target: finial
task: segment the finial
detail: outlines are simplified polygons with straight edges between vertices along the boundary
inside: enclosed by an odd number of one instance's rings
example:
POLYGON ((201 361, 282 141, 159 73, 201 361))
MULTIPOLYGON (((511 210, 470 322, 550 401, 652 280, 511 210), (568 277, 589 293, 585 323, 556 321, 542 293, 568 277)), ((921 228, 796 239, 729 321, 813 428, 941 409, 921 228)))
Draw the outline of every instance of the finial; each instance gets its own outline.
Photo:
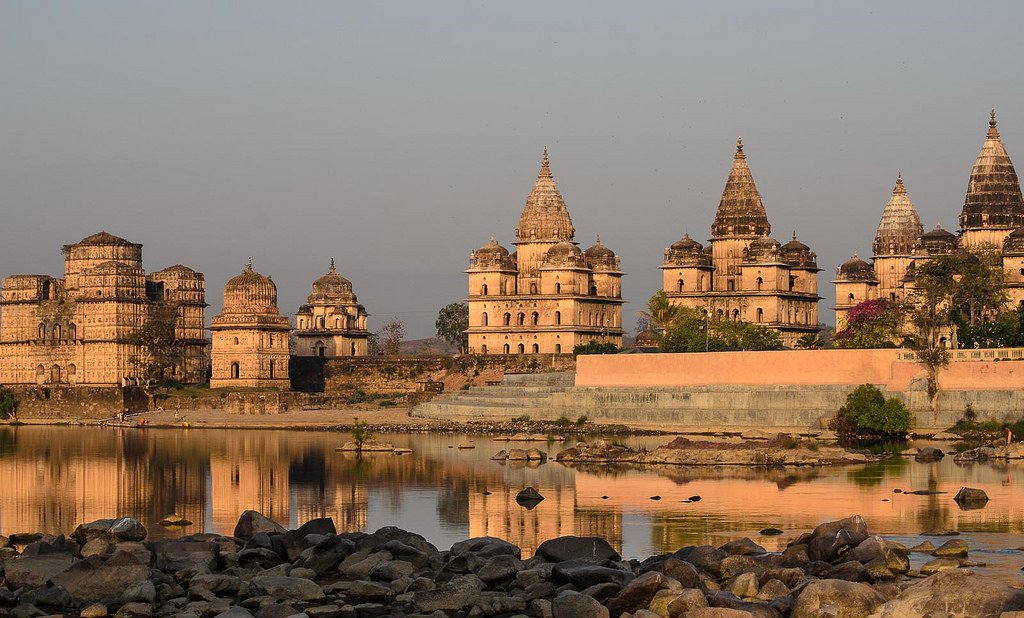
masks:
POLYGON ((737 144, 736 147, 737 153, 742 153, 743 151, 743 145, 742 136, 738 136, 737 140, 737 144))
POLYGON ((935 230, 939 230, 943 229, 941 223, 941 221, 937 221, 935 230))
POLYGON ((896 181, 893 191, 893 195, 900 194, 905 194, 906 192, 903 181, 901 172, 898 171, 898 175, 896 181))
POLYGON ((250 256, 247 263, 246 270, 251 272, 253 269, 252 261, 252 257, 250 256))
POLYGON ((549 165, 549 160, 548 151, 547 147, 544 147, 541 167, 540 176, 545 177, 550 177, 552 176, 549 165))
POLYGON ((335 273, 335 260, 333 256, 330 259, 330 266, 329 271, 333 273, 334 271, 335 273))
POLYGON ((995 106, 993 106, 990 113, 989 129, 988 131, 987 138, 992 139, 999 139, 999 134, 996 127, 996 113, 995 106))
POLYGON ((597 234, 596 239, 596 245, 600 245, 601 243, 600 236, 601 235, 597 234))
POLYGON ((792 240, 795 241, 797 240, 797 234, 795 230, 793 230, 792 235, 792 240))

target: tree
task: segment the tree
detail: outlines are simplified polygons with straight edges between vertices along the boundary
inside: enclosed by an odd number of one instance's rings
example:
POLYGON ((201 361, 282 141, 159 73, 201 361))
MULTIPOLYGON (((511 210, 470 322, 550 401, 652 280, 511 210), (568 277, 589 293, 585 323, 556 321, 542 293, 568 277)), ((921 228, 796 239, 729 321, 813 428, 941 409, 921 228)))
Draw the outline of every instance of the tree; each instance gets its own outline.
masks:
POLYGON ((385 355, 398 355, 400 352, 400 347, 405 335, 405 327, 402 321, 395 317, 383 324, 377 334, 377 337, 380 354, 385 355))
POLYGON ((176 332, 177 306, 167 305, 153 309, 145 324, 126 338, 126 343, 136 347, 138 353, 130 357, 129 362, 134 365, 142 378, 149 384, 166 384, 174 374, 174 368, 182 363, 182 343, 177 339, 176 332))
POLYGON ((840 348, 894 348, 901 341, 908 311, 903 305, 884 299, 860 302, 849 310, 847 326, 836 334, 833 344, 840 348))
POLYGON ((615 354, 622 350, 613 343, 608 342, 604 343, 595 340, 591 340, 583 344, 575 345, 572 352, 574 358, 581 354, 587 355, 590 354, 615 354))
POLYGON ((366 443, 373 440, 373 436, 366 421, 356 419, 352 427, 351 434, 358 450, 361 450, 366 443))
POLYGON ((820 349, 825 347, 825 342, 819 333, 808 333, 799 338, 796 344, 796 348, 807 349, 820 349))
POLYGON ((910 429, 911 415, 905 404, 897 398, 886 399, 880 390, 872 384, 862 384, 849 394, 844 405, 840 408, 829 426, 842 437, 868 436, 881 438, 903 435, 910 429))
POLYGON ((6 388, 0 387, 0 419, 7 419, 15 415, 17 405, 17 400, 14 392, 6 388))
POLYGON ((639 317, 638 324, 638 332, 645 330, 649 326, 656 331, 664 331, 680 314, 683 308, 678 306, 672 305, 669 298, 664 290, 660 290, 649 299, 647 309, 637 312, 639 317))
POLYGON ((712 320, 700 309, 685 307, 676 307, 659 343, 659 349, 664 352, 736 351, 743 350, 753 351, 779 349, 782 345, 781 336, 777 331, 758 325, 736 320, 712 320))
POLYGON ((468 337, 467 330, 469 326, 469 307, 467 303, 461 302, 455 302, 447 305, 440 310, 435 324, 437 336, 449 344, 457 347, 460 354, 468 349, 468 337))

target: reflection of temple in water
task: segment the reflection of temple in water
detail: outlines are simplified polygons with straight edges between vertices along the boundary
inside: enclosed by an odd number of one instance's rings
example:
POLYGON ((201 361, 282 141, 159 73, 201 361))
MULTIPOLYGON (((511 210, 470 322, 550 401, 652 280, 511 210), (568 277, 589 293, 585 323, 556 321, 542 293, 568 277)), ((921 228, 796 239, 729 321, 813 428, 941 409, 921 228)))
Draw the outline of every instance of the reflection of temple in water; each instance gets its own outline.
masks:
POLYGON ((575 525, 575 490, 571 487, 540 487, 535 488, 546 498, 533 509, 527 509, 516 503, 515 496, 523 487, 495 488, 490 496, 475 492, 469 494, 470 537, 491 536, 505 539, 521 548, 523 560, 532 556, 539 544, 548 539, 568 535, 578 535, 575 525))

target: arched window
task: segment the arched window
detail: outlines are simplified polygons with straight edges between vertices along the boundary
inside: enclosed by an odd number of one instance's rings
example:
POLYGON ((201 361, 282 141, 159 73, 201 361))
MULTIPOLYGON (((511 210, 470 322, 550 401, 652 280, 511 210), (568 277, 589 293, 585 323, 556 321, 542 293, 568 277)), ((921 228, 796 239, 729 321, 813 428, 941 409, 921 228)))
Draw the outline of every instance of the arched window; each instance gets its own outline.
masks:
POLYGON ((521 326, 525 325, 525 313, 520 312, 517 317, 517 324, 521 326))
MULTIPOLYGON (((560 295, 561 291, 561 284, 557 282, 556 281, 555 288, 555 293, 560 295)), ((1024 275, 1024 269, 1022 269, 1022 275, 1024 275)))
POLYGON ((530 287, 530 294, 537 294, 538 292, 537 284, 535 282, 531 282, 530 287))
POLYGON ((535 354, 539 353, 539 344, 535 343, 534 343, 532 347, 532 352, 535 354))
POLYGON ((45 339, 46 337, 46 327, 44 323, 41 323, 38 328, 38 339, 45 339))
POLYGON ((239 379, 240 373, 239 363, 235 362, 231 364, 230 373, 232 379, 239 379))
POLYGON ((509 344, 505 344, 503 350, 506 355, 510 354, 510 346, 509 344))
POLYGON ((353 342, 350 347, 351 352, 351 356, 356 356, 357 352, 356 344, 353 342))
POLYGON ((555 322, 556 326, 561 324, 561 312, 556 310, 555 315, 555 322))
POLYGON ((734 321, 738 321, 739 319, 739 313, 740 313, 738 309, 734 309, 733 312, 732 316, 734 321))
POLYGON ((511 314, 509 313, 505 313, 504 316, 504 325, 506 326, 510 326, 511 324, 511 314))
POLYGON ((61 380, 61 370, 59 366, 55 364, 51 367, 50 376, 50 381, 55 384, 59 384, 61 380))
POLYGON ((790 275, 789 280, 789 289, 790 291, 794 290, 796 283, 796 277, 790 275))
POLYGON ((539 324, 539 313, 537 312, 533 312, 531 316, 531 324, 535 326, 539 324))
POLYGON ((275 361, 270 359, 269 364, 269 377, 270 379, 274 379, 275 375, 275 361))
POLYGON ((481 292, 480 290, 481 295, 486 296, 488 293, 488 287, 486 283, 481 286, 481 292))
POLYGON ((556 354, 560 354, 561 352, 561 344, 556 344, 555 347, 555 352, 556 354))
POLYGON ((77 373, 77 368, 75 364, 69 364, 68 369, 68 376, 75 376, 77 373))
POLYGON ((487 354, 487 345, 485 344, 484 343, 481 347, 481 353, 485 355, 487 354))
POLYGON ((763 283, 763 278, 759 276, 756 280, 756 290, 761 292, 763 283))
POLYGON ((895 292, 891 292, 893 293, 890 293, 890 300, 892 301, 896 301, 896 296, 897 296, 895 292))
POLYGON ((850 303, 853 303, 855 299, 855 295, 852 293, 851 292, 848 296, 848 299, 850 303))
POLYGON ((488 325, 488 313, 484 312, 481 317, 481 323, 484 327, 488 325))
POLYGON ((59 340, 61 337, 61 328, 59 324, 54 324, 52 332, 52 340, 59 340))
POLYGON ((523 343, 519 343, 517 348, 519 354, 524 354, 525 352, 525 346, 523 343))
POLYGON ((759 323, 763 321, 763 309, 761 308, 757 308, 756 315, 756 321, 759 322, 759 323))
POLYGON ((679 279, 677 283, 677 292, 683 292, 684 288, 684 281, 683 279, 679 279))
POLYGON ((68 337, 73 340, 77 340, 77 326, 72 322, 69 326, 69 330, 68 337))
MULTIPOLYGON (((43 282, 42 291, 42 300, 49 300, 51 292, 51 281, 47 280, 43 282)), ((1024 270, 1022 270, 1022 274, 1024 274, 1024 270)))
POLYGON ((334 326, 337 330, 337 328, 341 328, 341 322, 339 317, 335 317, 334 322, 334 326))
POLYGON ((319 328, 323 329, 325 326, 325 320, 322 316, 318 318, 318 320, 319 328))
POLYGON ((325 357, 326 349, 325 345, 323 341, 317 341, 314 346, 318 357, 325 357))
POLYGON ((233 340, 234 345, 239 345, 239 339, 238 337, 234 337, 233 340))
POLYGON ((727 287, 728 291, 734 291, 735 287, 735 285, 734 280, 730 279, 727 283, 727 287))
POLYGON ((702 274, 699 279, 698 287, 698 291, 704 291, 705 287, 705 276, 702 274))
POLYGON ((722 309, 718 309, 717 312, 717 316, 719 320, 723 319, 724 317, 724 313, 722 309))
POLYGON ((590 288, 590 295, 593 296, 597 296, 598 294, 598 289, 596 285, 592 285, 590 288))
POLYGON ((43 384, 45 381, 45 367, 40 363, 36 368, 36 382, 39 384, 43 384))

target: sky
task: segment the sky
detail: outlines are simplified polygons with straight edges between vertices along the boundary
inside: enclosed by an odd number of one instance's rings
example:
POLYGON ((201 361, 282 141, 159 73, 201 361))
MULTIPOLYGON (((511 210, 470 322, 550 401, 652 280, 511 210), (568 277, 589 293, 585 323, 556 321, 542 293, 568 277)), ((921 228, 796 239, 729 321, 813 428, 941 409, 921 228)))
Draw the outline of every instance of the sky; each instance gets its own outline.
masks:
POLYGON ((438 308, 466 297, 468 254, 494 236, 508 247, 545 148, 583 248, 598 236, 623 259, 626 325, 660 286, 663 249, 687 232, 705 242, 740 134, 776 238, 786 242, 793 231, 819 255, 822 320, 832 323, 835 268, 855 252, 865 257, 899 170, 926 229, 955 229, 974 159, 984 140, 991 105, 1010 156, 1024 157, 1024 81, 1022 77, 1024 2, 427 2, 93 1, 77 3, 7 0, 0 4, 0 275, 63 272, 61 247, 102 229, 142 244, 148 272, 181 262, 205 273, 210 317, 220 311, 223 286, 252 256, 256 270, 274 277, 282 312, 293 315, 332 256, 371 315, 371 330, 397 315, 411 338, 431 337, 438 308))

